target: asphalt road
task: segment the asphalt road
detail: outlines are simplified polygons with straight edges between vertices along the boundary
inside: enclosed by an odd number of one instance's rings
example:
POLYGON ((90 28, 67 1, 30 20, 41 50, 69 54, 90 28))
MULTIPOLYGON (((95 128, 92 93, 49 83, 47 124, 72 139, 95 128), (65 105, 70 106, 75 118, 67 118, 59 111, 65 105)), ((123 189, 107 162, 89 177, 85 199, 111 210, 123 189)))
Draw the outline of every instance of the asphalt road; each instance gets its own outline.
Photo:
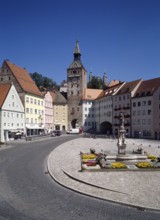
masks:
POLYGON ((40 140, 39 141, 27 142, 18 141, 11 144, 13 146, 0 149, 0 220, 123 220, 156 220, 160 219, 160 213, 156 212, 139 210, 132 208, 96 199, 82 195, 61 186, 54 181, 50 176, 47 171, 46 165, 47 157, 53 149, 65 141, 69 140, 74 136, 68 136, 62 137, 51 138, 40 140))

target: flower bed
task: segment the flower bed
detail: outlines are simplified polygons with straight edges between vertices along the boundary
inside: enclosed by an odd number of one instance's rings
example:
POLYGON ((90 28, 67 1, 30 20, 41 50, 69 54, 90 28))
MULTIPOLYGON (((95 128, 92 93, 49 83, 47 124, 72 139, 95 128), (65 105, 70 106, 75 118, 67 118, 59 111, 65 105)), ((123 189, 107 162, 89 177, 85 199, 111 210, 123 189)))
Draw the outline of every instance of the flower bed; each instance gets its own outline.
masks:
POLYGON ((139 168, 154 168, 154 165, 152 163, 148 162, 140 162, 136 163, 136 166, 139 168))
POLYGON ((123 169, 128 167, 123 163, 119 162, 118 162, 114 162, 112 163, 110 168, 115 169, 123 169))
POLYGON ((95 159, 97 156, 94 154, 82 154, 82 159, 95 159))
POLYGON ((115 160, 114 161, 112 160, 106 159, 106 155, 103 153, 102 152, 98 153, 92 152, 90 149, 90 153, 80 153, 81 159, 81 169, 84 170, 98 170, 108 171, 117 170, 115 171, 122 170, 120 171, 127 170, 160 170, 160 158, 150 154, 147 155, 148 159, 148 161, 142 161, 132 164, 134 163, 128 164, 128 163, 126 164, 122 162, 119 162, 115 160))
POLYGON ((152 161, 156 161, 157 159, 157 157, 153 155, 149 154, 148 153, 148 157, 147 155, 148 159, 150 159, 152 161))

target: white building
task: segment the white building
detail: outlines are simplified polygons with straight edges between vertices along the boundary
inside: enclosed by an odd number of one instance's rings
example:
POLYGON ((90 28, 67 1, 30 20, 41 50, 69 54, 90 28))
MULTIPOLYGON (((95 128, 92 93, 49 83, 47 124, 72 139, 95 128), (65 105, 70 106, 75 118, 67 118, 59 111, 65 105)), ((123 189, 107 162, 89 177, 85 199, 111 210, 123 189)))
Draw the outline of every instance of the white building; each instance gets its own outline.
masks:
POLYGON ((128 137, 131 137, 132 124, 131 123, 131 110, 132 112, 131 105, 131 99, 134 95, 137 89, 141 82, 141 80, 137 80, 125 83, 124 83, 117 93, 113 96, 113 134, 116 135, 118 134, 119 124, 119 115, 121 111, 124 115, 125 122, 125 126, 126 132, 128 137))
POLYGON ((3 84, 1 85, 0 86, 0 142, 4 143, 5 142, 11 139, 12 139, 23 136, 25 132, 25 125, 24 108, 19 96, 13 84, 3 84))
POLYGON ((84 92, 82 102, 82 123, 83 131, 86 131, 92 129, 96 129, 95 116, 95 109, 94 100, 100 96, 103 92, 103 90, 99 89, 85 89, 84 92))
POLYGON ((157 79, 145 80, 147 81, 142 81, 134 96, 132 100, 132 137, 139 138, 160 139, 160 78, 155 78, 157 79))
POLYGON ((123 83, 121 83, 117 84, 108 86, 108 88, 104 91, 103 96, 102 96, 95 100, 95 108, 96 112, 95 117, 97 127, 97 131, 108 135, 114 134, 113 133, 112 129, 113 130, 112 126, 113 122, 113 97, 118 91, 121 87, 122 87, 123 83))

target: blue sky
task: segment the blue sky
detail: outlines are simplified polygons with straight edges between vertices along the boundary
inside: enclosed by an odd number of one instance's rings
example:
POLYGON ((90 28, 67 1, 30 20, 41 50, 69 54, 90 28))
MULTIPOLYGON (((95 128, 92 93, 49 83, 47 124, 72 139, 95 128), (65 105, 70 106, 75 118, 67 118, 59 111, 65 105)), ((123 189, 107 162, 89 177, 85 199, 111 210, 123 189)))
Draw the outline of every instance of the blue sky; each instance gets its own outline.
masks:
POLYGON ((160 0, 91 0, 26 0, 0 0, 0 61, 7 59, 21 67, 25 67, 30 73, 37 72, 54 80, 59 84, 66 79, 66 71, 73 59, 73 53, 76 40, 78 38, 81 52, 81 60, 88 73, 92 71, 94 75, 102 76, 105 71, 108 76, 108 80, 117 79, 119 80, 130 81, 141 78, 146 79, 160 77, 160 0))

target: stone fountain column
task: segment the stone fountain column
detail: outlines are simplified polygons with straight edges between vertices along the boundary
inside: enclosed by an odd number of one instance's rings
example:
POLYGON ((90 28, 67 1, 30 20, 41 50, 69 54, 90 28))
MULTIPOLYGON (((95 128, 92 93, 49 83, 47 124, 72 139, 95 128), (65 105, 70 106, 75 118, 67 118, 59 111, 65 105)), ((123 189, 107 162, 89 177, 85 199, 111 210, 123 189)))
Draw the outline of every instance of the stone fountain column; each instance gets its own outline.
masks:
POLYGON ((118 154, 123 154, 127 153, 125 151, 126 147, 125 138, 126 131, 124 127, 124 114, 121 112, 119 116, 119 123, 118 138, 118 144, 117 142, 118 150, 118 154))

